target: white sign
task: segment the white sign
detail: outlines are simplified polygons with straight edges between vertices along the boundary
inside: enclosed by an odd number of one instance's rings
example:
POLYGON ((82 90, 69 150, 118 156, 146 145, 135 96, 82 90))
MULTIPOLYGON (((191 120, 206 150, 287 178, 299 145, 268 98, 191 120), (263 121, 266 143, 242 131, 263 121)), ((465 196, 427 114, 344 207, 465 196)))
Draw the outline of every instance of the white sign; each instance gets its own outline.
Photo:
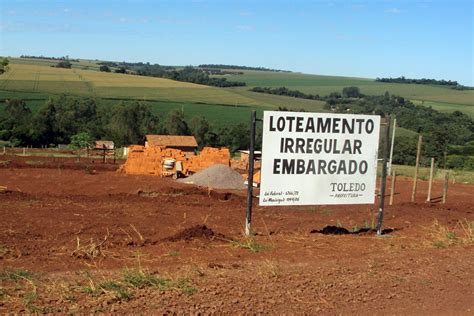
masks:
POLYGON ((263 121, 263 133, 260 202, 262 206, 279 205, 359 204, 367 204, 374 203, 380 121, 380 117, 375 115, 349 115, 345 114, 265 111, 263 121))

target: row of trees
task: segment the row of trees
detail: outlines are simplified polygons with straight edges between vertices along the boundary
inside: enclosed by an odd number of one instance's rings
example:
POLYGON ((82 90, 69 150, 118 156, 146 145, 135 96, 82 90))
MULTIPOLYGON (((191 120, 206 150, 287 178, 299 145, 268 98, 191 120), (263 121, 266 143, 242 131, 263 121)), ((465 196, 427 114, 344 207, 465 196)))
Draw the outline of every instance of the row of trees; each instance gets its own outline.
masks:
POLYGON ((155 64, 145 63, 128 63, 102 62, 101 61, 99 71, 110 72, 112 67, 117 68, 113 71, 117 73, 121 73, 134 74, 144 76, 158 77, 181 81, 213 86, 220 87, 228 87, 245 86, 246 82, 234 81, 228 81, 227 78, 217 78, 209 76, 209 71, 189 66, 182 68, 177 68, 155 64))
POLYGON ((359 98, 363 96, 358 87, 350 86, 352 87, 343 87, 342 94, 338 92, 334 92, 330 93, 327 97, 322 97, 318 94, 307 94, 302 92, 298 90, 292 90, 285 87, 272 88, 270 87, 255 87, 248 90, 250 91, 260 93, 264 93, 268 94, 288 96, 298 98, 314 100, 325 100, 331 102, 332 99, 349 98, 359 98))
POLYGON ((70 144, 82 133, 86 133, 93 139, 100 139, 113 140, 117 146, 142 143, 145 134, 195 135, 200 147, 207 146, 227 146, 233 151, 249 148, 249 130, 247 124, 238 124, 234 126, 217 128, 212 126, 204 116, 195 116, 188 121, 184 117, 183 111, 177 110, 171 111, 165 116, 159 116, 154 113, 149 105, 140 102, 118 103, 112 107, 98 106, 94 99, 85 99, 62 96, 48 101, 33 113, 23 100, 11 100, 7 102, 4 111, 0 111, 0 140, 6 141, 15 146, 49 146, 53 144, 70 144))
POLYGON ((320 100, 322 99, 317 93, 316 95, 310 94, 306 94, 298 90, 291 90, 285 87, 272 88, 268 87, 255 87, 250 89, 248 90, 250 91, 260 93, 264 93, 268 94, 279 95, 288 96, 298 98, 316 100, 320 100))
POLYGON ((474 87, 469 87, 461 85, 456 81, 446 80, 427 79, 427 78, 418 79, 414 79, 406 78, 403 76, 396 78, 376 78, 377 83, 378 82, 395 83, 418 84, 435 85, 447 86, 458 90, 467 90, 474 89, 474 87))
MULTIPOLYGON (((113 140, 118 146, 141 143, 145 134, 195 135, 199 146, 227 146, 233 151, 248 148, 249 131, 246 123, 216 128, 209 123, 205 117, 199 116, 186 120, 182 111, 177 110, 171 111, 165 116, 155 114, 148 104, 139 102, 119 103, 113 106, 99 106, 94 99, 78 98, 62 96, 45 102, 38 110, 33 113, 23 100, 7 100, 4 111, 0 111, 0 140, 7 141, 16 146, 38 146, 54 144, 70 144, 74 135, 87 132, 93 139, 102 139, 113 140)), ((424 137, 423 152, 425 157, 435 157, 440 163, 449 167, 474 170, 474 121, 468 116, 458 111, 447 113, 439 112, 429 107, 415 105, 404 98, 386 93, 380 96, 367 96, 353 97, 357 91, 347 88, 344 93, 338 93, 326 98, 326 108, 334 112, 387 115, 392 114, 396 115, 398 125, 415 133, 396 137, 394 159, 394 163, 414 165, 416 153, 416 133, 422 133, 424 137)), ((257 134, 261 139, 261 130, 257 134)))
POLYGON ((73 62, 79 62, 79 59, 70 59, 68 55, 60 57, 51 57, 40 55, 41 56, 27 55, 21 55, 20 58, 36 59, 53 60, 67 60, 73 62))
POLYGON ((262 67, 240 66, 238 65, 216 64, 202 64, 197 67, 204 68, 225 69, 246 70, 264 71, 277 72, 291 72, 289 71, 281 70, 262 67))

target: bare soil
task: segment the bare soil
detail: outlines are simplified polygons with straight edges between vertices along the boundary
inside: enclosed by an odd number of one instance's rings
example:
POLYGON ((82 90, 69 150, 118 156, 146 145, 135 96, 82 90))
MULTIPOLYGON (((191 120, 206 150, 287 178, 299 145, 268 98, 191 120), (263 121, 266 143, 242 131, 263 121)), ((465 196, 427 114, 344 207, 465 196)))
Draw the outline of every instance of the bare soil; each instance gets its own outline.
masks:
POLYGON ((246 202, 245 191, 208 191, 154 176, 133 176, 99 169, 92 173, 87 169, 6 167, 0 168, 0 186, 7 186, 6 192, 0 194, 0 313, 75 313, 108 312, 128 313, 309 314, 443 314, 473 315, 474 309, 474 246, 467 227, 474 222, 474 185, 450 184, 447 204, 440 203, 442 183, 434 183, 434 202, 426 203, 427 182, 419 181, 416 203, 410 203, 412 179, 398 179, 394 205, 386 207, 384 223, 385 235, 377 236, 373 230, 377 214, 377 205, 282 207, 259 207, 255 200, 252 226, 256 234, 253 238, 243 238, 246 202))

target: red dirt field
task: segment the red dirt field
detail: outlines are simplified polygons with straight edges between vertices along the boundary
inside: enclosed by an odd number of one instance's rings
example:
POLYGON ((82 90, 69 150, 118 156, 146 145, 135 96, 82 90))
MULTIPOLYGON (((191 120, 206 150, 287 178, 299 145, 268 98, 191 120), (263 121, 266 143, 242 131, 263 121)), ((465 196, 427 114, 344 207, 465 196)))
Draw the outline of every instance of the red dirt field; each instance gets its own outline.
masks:
MULTIPOLYGON (((450 184, 447 204, 425 203, 427 182, 419 181, 417 203, 409 203, 412 179, 398 179, 394 205, 386 207, 384 227, 394 230, 378 238, 372 231, 339 235, 327 235, 317 232, 328 226, 344 227, 350 232, 372 227, 376 221, 377 209, 376 205, 342 206, 274 207, 265 208, 254 205, 253 227, 257 236, 247 239, 242 236, 245 214, 245 192, 212 192, 158 177, 127 175, 101 169, 92 174, 84 170, 0 167, 0 186, 7 186, 7 191, 0 194, 0 313, 87 313, 98 312, 175 314, 230 314, 451 314, 472 315, 474 311, 474 212, 473 185, 450 184)), ((433 197, 441 196, 441 183, 435 183, 433 197)))

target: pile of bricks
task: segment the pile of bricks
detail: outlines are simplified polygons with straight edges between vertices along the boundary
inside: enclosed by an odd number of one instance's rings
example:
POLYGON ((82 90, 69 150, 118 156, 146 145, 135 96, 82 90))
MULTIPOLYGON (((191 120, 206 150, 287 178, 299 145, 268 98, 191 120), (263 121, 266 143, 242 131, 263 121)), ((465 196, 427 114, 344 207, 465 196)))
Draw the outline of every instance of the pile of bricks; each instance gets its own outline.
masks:
MULTIPOLYGON (((230 165, 233 169, 244 172, 247 172, 249 167, 249 163, 247 159, 246 161, 242 160, 233 159, 230 161, 230 165)), ((255 160, 254 163, 254 169, 260 169, 261 167, 261 161, 259 160, 255 160)))
MULTIPOLYGON (((183 162, 183 167, 186 168, 185 165, 186 158, 184 153, 180 150, 158 146, 151 146, 146 148, 143 146, 133 145, 129 147, 129 153, 126 162, 121 167, 119 171, 129 174, 162 175, 166 172, 174 172, 176 167, 176 163, 174 168, 170 170, 163 170, 163 163, 165 159, 172 159, 183 162)), ((184 174, 188 170, 183 170, 184 174)))
POLYGON ((126 161, 118 171, 129 174, 140 174, 149 175, 168 176, 172 174, 176 171, 176 162, 172 169, 164 169, 163 162, 167 159, 173 159, 177 162, 182 162, 182 168, 181 172, 186 175, 190 172, 194 173, 204 169, 214 164, 223 164, 229 167, 230 161, 230 151, 226 148, 220 148, 205 147, 198 156, 192 156, 187 158, 181 150, 159 146, 151 146, 147 147, 136 145, 129 146, 129 153, 126 161))
POLYGON ((228 148, 222 148, 204 147, 198 156, 194 156, 189 158, 188 162, 185 164, 187 169, 192 172, 197 172, 206 168, 214 164, 222 164, 228 166, 230 165, 230 153, 228 148))

